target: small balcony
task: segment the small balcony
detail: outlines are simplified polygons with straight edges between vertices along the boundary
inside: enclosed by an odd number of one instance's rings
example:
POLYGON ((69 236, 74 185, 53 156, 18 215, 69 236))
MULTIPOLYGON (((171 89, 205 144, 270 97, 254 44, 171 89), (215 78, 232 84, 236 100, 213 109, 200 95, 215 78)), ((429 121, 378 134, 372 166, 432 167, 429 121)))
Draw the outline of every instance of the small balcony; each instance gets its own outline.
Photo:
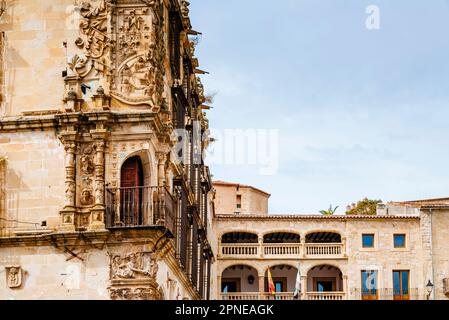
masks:
POLYGON ((165 227, 174 233, 175 229, 176 213, 176 202, 167 189, 162 187, 132 187, 130 188, 108 188, 106 194, 106 226, 108 229, 121 228, 132 228, 160 226, 165 227))
POLYGON ((381 288, 377 289, 363 290, 359 288, 355 288, 350 291, 350 299, 353 300, 426 300, 426 295, 422 289, 414 288, 400 288, 395 289, 391 288, 381 288))

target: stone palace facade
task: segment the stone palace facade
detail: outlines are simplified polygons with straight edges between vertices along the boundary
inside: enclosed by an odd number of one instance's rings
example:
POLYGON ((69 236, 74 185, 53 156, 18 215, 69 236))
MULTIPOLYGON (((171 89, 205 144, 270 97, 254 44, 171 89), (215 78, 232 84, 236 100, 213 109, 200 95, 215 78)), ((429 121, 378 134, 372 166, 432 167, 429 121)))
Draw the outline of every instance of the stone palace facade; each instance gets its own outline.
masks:
POLYGON ((269 194, 253 187, 217 181, 214 185, 216 192, 215 202, 217 206, 213 227, 216 240, 212 243, 217 256, 217 262, 213 267, 213 273, 218 278, 212 291, 218 299, 230 300, 257 299, 292 299, 298 279, 301 292, 298 298, 305 300, 419 300, 433 299, 444 300, 449 299, 449 239, 446 232, 449 227, 449 198, 379 204, 375 215, 335 215, 331 216, 315 215, 272 215, 267 212, 269 194), (276 294, 269 294, 267 283, 269 269, 276 288, 276 294))
POLYGON ((41 1, 0 1, 0 299, 59 299, 168 300, 217 299, 232 300, 255 299, 292 299, 298 274, 301 286, 300 299, 320 300, 367 299, 446 299, 449 292, 449 199, 381 204, 375 216, 268 215, 268 193, 249 186, 212 180, 202 156, 210 140, 197 138, 208 131, 206 96, 198 75, 203 73, 195 56, 195 38, 199 33, 192 29, 187 0, 63 0, 41 1), (267 270, 273 275, 276 294, 267 293, 267 270))
POLYGON ((203 132, 208 129, 208 121, 203 110, 205 98, 192 37, 197 36, 190 23, 188 2, 175 0, 54 0, 50 2, 19 0, 1 2, 0 35, 1 55, 0 160, 0 299, 46 298, 115 299, 209 299, 210 273, 213 256, 208 237, 211 180, 208 168, 201 161, 202 150, 207 147, 207 140, 193 148, 194 129, 203 132), (178 155, 173 149, 180 140, 184 146, 178 155))

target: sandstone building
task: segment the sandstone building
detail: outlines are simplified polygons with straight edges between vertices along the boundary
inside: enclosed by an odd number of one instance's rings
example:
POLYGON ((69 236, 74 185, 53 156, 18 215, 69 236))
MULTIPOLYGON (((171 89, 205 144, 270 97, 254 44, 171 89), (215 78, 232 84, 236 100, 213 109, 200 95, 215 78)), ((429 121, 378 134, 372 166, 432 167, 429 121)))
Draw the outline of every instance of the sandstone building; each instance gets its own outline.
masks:
POLYGON ((260 207, 267 208, 268 194, 248 186, 243 188, 238 184, 219 182, 215 186, 221 209, 217 209, 214 221, 214 233, 218 239, 213 244, 218 257, 212 273, 218 277, 212 290, 218 299, 231 300, 252 299, 277 299, 284 300, 293 299, 299 269, 301 294, 299 298, 307 300, 394 300, 449 299, 449 246, 447 232, 449 225, 449 199, 440 199, 380 204, 376 215, 364 216, 337 215, 333 216, 311 215, 269 215, 267 211, 241 210, 241 204, 251 208, 251 199, 257 199, 260 207), (276 294, 268 294, 268 270, 270 270, 276 289, 276 294))
POLYGON ((210 292, 210 267, 213 257, 207 231, 210 221, 211 181, 209 171, 202 161, 202 152, 207 143, 193 145, 194 130, 207 131, 208 121, 203 111, 204 94, 191 37, 197 34, 190 25, 188 1, 172 0, 54 0, 50 2, 17 0, 2 2, 0 25, 1 90, 0 125, 0 299, 80 298, 87 299, 208 299, 210 292), (180 142, 184 148, 175 152, 174 146, 180 142))
POLYGON ((0 3, 0 299, 225 299, 292 299, 298 273, 301 285, 300 299, 319 300, 367 299, 447 299, 449 292, 449 218, 449 199, 389 203, 378 207, 376 216, 268 215, 268 193, 250 186, 220 181, 212 183, 210 172, 202 157, 209 140, 197 140, 209 128, 198 60, 195 56, 194 32, 189 17, 189 2, 181 0, 53 0, 48 4, 44 1, 14 0, 0 3), (273 277, 277 293, 267 294, 268 269, 273 277))

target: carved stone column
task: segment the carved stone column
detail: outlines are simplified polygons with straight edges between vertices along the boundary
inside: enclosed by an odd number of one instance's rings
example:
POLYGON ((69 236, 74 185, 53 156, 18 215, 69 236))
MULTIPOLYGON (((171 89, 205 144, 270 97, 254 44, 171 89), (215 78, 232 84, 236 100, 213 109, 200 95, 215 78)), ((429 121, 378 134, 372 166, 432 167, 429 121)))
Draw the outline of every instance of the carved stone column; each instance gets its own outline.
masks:
POLYGON ((94 192, 95 204, 94 208, 91 211, 91 217, 89 229, 92 230, 105 229, 105 220, 104 218, 106 205, 105 200, 105 155, 104 157, 106 143, 104 139, 98 138, 94 144, 95 152, 95 188, 94 192))
POLYGON ((308 286, 307 282, 307 276, 301 276, 301 300, 303 300, 307 299, 308 286))
POLYGON ((76 153, 77 143, 74 136, 70 137, 65 137, 63 141, 65 149, 65 203, 64 208, 61 212, 61 222, 60 229, 64 231, 75 231, 76 195, 76 153))
POLYGON ((158 152, 157 154, 158 164, 158 184, 160 187, 164 187, 166 184, 166 180, 165 169, 167 158, 167 154, 162 152, 158 152))
POLYGON ((265 276, 263 275, 259 275, 258 279, 259 281, 259 288, 260 300, 264 300, 265 286, 265 276))

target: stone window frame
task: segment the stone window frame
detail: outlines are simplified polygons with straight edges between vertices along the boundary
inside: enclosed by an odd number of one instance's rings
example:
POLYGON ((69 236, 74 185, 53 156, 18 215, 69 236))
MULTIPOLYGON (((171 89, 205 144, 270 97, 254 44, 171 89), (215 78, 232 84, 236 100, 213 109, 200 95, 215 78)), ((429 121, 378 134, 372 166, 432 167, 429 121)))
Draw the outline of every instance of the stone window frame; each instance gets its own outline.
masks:
POLYGON ((365 252, 371 252, 378 251, 379 247, 379 234, 377 230, 369 229, 368 230, 364 230, 359 233, 359 238, 360 243, 359 250, 365 252), (369 248, 367 248, 363 247, 363 235, 374 235, 373 247, 369 248))
POLYGON ((411 250, 410 245, 410 235, 409 231, 401 229, 397 230, 395 230, 391 235, 391 245, 392 251, 401 252, 405 251, 409 251, 411 250), (394 242, 394 236, 396 235, 405 235, 405 247, 395 247, 394 242))

